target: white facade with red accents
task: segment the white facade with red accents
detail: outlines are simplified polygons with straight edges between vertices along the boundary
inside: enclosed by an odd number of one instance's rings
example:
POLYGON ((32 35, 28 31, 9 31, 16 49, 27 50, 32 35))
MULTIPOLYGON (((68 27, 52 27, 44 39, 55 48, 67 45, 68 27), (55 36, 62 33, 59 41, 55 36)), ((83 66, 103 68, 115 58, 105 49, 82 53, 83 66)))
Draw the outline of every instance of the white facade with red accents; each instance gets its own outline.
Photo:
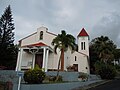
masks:
MULTIPOLYGON (((60 56, 60 52, 59 48, 57 51, 58 51, 56 55, 53 51, 54 47, 51 43, 52 41, 57 35, 52 33, 48 32, 48 29, 45 27, 41 27, 36 30, 38 31, 24 38, 19 41, 19 46, 20 44, 19 50, 17 62, 16 67, 16 71, 26 70, 27 69, 34 68, 36 63, 37 64, 38 64, 40 68, 44 68, 45 72, 47 72, 49 70, 57 70, 59 58, 60 56)), ((69 48, 67 52, 65 52, 64 59, 64 70, 67 71, 67 67, 75 65, 74 66, 76 67, 76 71, 87 73, 89 74, 90 73, 89 66, 89 36, 85 30, 84 27, 79 34, 77 38, 78 42, 78 51, 76 51, 73 53, 72 54, 69 48)))

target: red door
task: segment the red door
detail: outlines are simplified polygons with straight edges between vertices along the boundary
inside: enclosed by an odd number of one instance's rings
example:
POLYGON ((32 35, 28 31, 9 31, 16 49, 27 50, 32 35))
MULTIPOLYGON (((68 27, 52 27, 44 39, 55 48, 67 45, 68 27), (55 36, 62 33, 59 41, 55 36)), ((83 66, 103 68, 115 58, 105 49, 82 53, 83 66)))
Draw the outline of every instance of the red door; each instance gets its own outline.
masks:
POLYGON ((35 64, 36 64, 41 68, 42 68, 43 58, 43 54, 36 54, 35 57, 35 64))

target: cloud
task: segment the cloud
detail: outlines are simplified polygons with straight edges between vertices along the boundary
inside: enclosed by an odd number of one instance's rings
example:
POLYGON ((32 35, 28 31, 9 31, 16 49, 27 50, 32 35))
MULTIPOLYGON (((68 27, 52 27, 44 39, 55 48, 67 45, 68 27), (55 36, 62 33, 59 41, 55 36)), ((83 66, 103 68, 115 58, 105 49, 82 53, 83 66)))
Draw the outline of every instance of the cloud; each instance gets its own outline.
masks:
POLYGON ((18 40, 22 39, 22 38, 27 36, 37 31, 37 28, 35 27, 40 27, 38 26, 42 25, 42 23, 37 21, 29 20, 26 19, 26 18, 18 16, 16 16, 14 17, 15 27, 15 42, 16 44, 18 40))
POLYGON ((94 27, 92 33, 94 34, 91 34, 95 37, 97 37, 103 35, 107 36, 115 42, 115 44, 117 44, 119 48, 120 46, 120 41, 119 43, 120 39, 120 13, 114 12, 110 14, 101 18, 101 19, 94 27))
POLYGON ((0 2, 0 10, 3 11, 5 7, 9 4, 11 5, 13 16, 13 18, 15 22, 15 37, 16 41, 30 34, 31 33, 35 32, 37 28, 43 25, 47 27, 49 30, 49 31, 57 34, 61 32, 60 31, 64 29, 67 33, 71 33, 72 34, 76 37, 80 31, 80 29, 84 27, 89 34, 91 38, 92 39, 101 35, 109 35, 110 38, 114 40, 117 45, 120 46, 120 44, 118 40, 120 39, 119 32, 119 20, 120 10, 119 12, 120 4, 120 0, 3 0, 1 1, 0 2))

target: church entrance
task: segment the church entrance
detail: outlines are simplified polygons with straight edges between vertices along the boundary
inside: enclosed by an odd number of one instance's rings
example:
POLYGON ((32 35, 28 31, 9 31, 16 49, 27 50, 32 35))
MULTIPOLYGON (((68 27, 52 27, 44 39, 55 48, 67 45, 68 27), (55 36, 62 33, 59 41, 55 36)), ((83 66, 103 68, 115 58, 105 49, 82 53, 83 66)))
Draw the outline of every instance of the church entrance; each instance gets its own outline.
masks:
POLYGON ((42 68, 43 60, 43 54, 36 54, 35 57, 35 66, 36 64, 41 68, 42 68))
POLYGON ((75 67, 74 71, 78 71, 78 64, 73 64, 74 68, 75 67))

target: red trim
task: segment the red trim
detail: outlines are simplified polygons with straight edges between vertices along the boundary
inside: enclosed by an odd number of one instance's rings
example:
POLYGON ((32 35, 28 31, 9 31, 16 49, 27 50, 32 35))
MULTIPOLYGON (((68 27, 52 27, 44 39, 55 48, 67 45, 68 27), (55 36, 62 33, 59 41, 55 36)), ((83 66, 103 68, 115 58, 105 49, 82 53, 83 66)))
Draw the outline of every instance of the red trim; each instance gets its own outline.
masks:
POLYGON ((28 45, 22 46, 23 47, 27 46, 28 47, 39 46, 49 46, 41 42, 37 43, 28 45))
POLYGON ((47 46, 47 45, 41 42, 39 43, 38 43, 30 45, 31 46, 47 46))
POLYGON ((89 36, 87 32, 86 32, 84 28, 82 28, 81 32, 77 35, 80 36, 89 36))

